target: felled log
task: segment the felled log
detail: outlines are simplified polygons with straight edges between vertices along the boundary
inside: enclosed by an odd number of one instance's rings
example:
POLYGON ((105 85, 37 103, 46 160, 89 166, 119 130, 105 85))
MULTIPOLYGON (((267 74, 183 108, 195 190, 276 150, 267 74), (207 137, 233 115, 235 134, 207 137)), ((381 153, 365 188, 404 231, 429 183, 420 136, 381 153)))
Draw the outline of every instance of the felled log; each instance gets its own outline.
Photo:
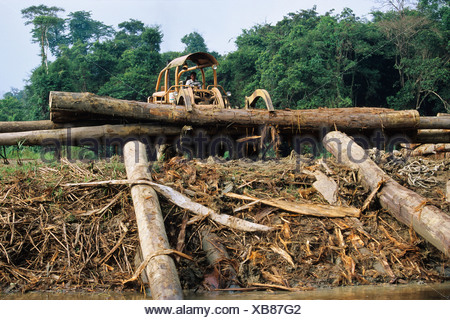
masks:
POLYGON ((106 97, 102 97, 89 93, 50 92, 50 119, 55 122, 63 122, 84 115, 89 114, 93 116, 100 115, 146 121, 155 121, 169 123, 204 125, 212 124, 246 126, 277 125, 280 129, 311 130, 317 130, 323 127, 329 127, 343 129, 374 129, 378 128, 411 129, 417 128, 419 121, 419 113, 415 110, 397 111, 379 108, 350 108, 330 109, 326 108, 303 110, 277 110, 272 112, 260 109, 222 109, 209 106, 202 106, 189 111, 183 106, 169 105, 122 100, 106 97))
POLYGON ((421 129, 423 130, 418 130, 416 135, 417 136, 413 137, 413 141, 420 143, 450 143, 450 129, 421 129))
POLYGON ((433 154, 446 152, 450 152, 450 143, 446 144, 425 144, 421 145, 416 148, 411 152, 411 156, 419 156, 433 154))
POLYGON ((121 120, 107 119, 109 121, 101 121, 100 119, 96 119, 91 121, 79 121, 82 119, 75 118, 71 118, 68 122, 60 123, 56 123, 50 120, 24 121, 0 121, 0 133, 33 131, 57 129, 79 127, 84 127, 97 126, 105 124, 124 124, 118 122, 121 120))
POLYGON ((9 132, 20 132, 27 131, 44 130, 57 129, 65 126, 65 124, 55 123, 49 120, 39 120, 37 121, 4 121, 0 122, 0 133, 9 132))
POLYGON ((365 151, 346 135, 341 132, 335 131, 329 133, 324 137, 323 142, 325 148, 335 156, 338 161, 360 172, 363 184, 373 190, 378 187, 381 182, 382 186, 379 192, 378 197, 381 204, 386 210, 398 220, 407 225, 412 227, 415 231, 449 257, 450 251, 450 216, 441 211, 436 207, 431 205, 427 205, 427 200, 423 197, 397 183, 371 160, 365 151))
POLYGON ((438 117, 420 117, 419 123, 418 125, 418 129, 450 129, 450 117, 442 116, 438 117))
MULTIPOLYGON (((178 299, 182 299, 183 297, 180 283, 173 259, 166 253, 170 248, 165 230, 163 217, 156 192, 149 185, 133 185, 131 190, 138 228, 140 242, 144 259, 154 255, 147 265, 146 270, 150 285, 150 289, 153 299, 157 300, 178 299)), ((148 169, 149 165, 147 160, 146 149, 144 144, 135 140, 126 143, 124 149, 124 158, 128 180, 152 180, 151 175, 148 169)))
POLYGON ((16 132, 0 133, 0 145, 16 145, 19 143, 23 145, 39 145, 48 144, 54 142, 58 142, 62 144, 75 145, 89 144, 96 140, 100 143, 105 138, 134 138, 142 136, 173 136, 179 134, 183 130, 179 127, 169 126, 162 126, 154 124, 152 125, 108 125, 85 127, 78 127, 59 129, 16 132))
POLYGON ((235 287, 238 282, 237 277, 237 272, 229 256, 225 247, 221 242, 220 238, 216 234, 212 233, 208 230, 204 230, 201 232, 202 238, 202 250, 205 252, 207 260, 210 266, 213 267, 213 272, 205 276, 206 285, 210 287, 210 289, 218 289, 227 288, 231 286, 235 287))
POLYGON ((347 207, 335 206, 323 204, 318 204, 300 203, 274 199, 259 199, 255 197, 245 195, 241 195, 229 192, 223 195, 233 198, 249 201, 259 201, 267 205, 279 208, 286 211, 297 213, 303 215, 308 215, 322 217, 359 217, 361 212, 357 208, 351 207, 347 207))

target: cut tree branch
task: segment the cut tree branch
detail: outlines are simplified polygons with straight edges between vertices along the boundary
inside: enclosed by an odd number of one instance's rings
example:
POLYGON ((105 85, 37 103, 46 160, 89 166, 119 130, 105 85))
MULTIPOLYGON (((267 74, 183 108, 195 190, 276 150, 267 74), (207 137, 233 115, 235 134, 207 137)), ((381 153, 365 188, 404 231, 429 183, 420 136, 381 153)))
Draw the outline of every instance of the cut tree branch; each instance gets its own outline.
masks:
POLYGON ((167 186, 161 185, 148 180, 141 180, 143 179, 134 181, 130 180, 112 180, 96 182, 78 183, 73 183, 61 185, 66 187, 75 186, 93 186, 115 184, 146 185, 153 187, 155 190, 174 204, 193 213, 202 217, 207 217, 216 222, 231 228, 243 231, 253 232, 257 231, 266 232, 273 230, 275 228, 254 223, 225 214, 220 214, 204 206, 193 201, 179 192, 167 186))

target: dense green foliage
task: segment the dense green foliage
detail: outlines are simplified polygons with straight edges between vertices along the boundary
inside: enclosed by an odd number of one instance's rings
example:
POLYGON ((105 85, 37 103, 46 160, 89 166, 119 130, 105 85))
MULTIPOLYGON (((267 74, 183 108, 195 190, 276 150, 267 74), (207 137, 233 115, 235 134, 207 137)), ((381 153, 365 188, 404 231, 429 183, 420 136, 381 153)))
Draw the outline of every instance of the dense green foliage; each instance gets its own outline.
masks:
POLYGON ((330 12, 321 16, 313 9, 290 14, 275 25, 259 25, 243 32, 236 41, 239 49, 225 57, 223 64, 225 71, 222 80, 230 85, 238 101, 258 87, 269 90, 276 108, 286 108, 347 107, 352 106, 379 106, 400 109, 416 109, 425 114, 449 111, 450 90, 447 85, 450 76, 449 67, 449 8, 444 1, 423 0, 416 10, 405 9, 401 11, 374 12, 374 21, 360 20, 349 8, 337 15, 330 12))
MULTIPOLYGON (((331 11, 323 15, 317 13, 316 8, 290 13, 275 25, 262 24, 243 31, 236 40, 237 50, 223 56, 213 52, 220 62, 218 73, 220 84, 232 93, 232 105, 243 106, 245 96, 260 88, 268 89, 276 108, 298 108, 376 106, 400 109, 418 109, 422 114, 431 115, 440 112, 450 112, 450 89, 448 85, 450 78, 450 8, 446 0, 421 0, 415 8, 392 6, 387 12, 373 12, 371 21, 358 18, 349 8, 337 14, 331 11)), ((143 22, 133 19, 120 23, 117 29, 92 19, 90 12, 80 11, 69 13, 65 19, 58 16, 64 9, 39 5, 21 10, 26 23, 32 25, 31 39, 40 45, 42 64, 34 69, 24 91, 8 93, 0 102, 0 120, 42 119, 48 117, 48 91, 86 91, 118 98, 144 101, 153 92, 159 71, 173 58, 191 52, 208 50, 203 37, 195 31, 180 39, 185 46, 184 52, 160 52, 163 35, 158 26, 146 26, 143 22)), ((396 0, 401 5, 405 0, 396 0)))
POLYGON ((24 92, 14 89, 10 92, 6 93, 2 99, 0 99, 0 121, 16 121, 31 120, 29 115, 29 111, 24 103, 26 100, 24 96, 24 92))

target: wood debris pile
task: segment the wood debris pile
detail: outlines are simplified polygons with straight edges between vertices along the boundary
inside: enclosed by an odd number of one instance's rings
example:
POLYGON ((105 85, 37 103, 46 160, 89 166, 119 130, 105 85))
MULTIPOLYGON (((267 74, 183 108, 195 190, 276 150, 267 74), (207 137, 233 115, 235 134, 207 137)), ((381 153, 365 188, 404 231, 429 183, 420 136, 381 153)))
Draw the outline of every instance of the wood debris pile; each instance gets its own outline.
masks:
MULTIPOLYGON (((449 259, 442 253, 382 209, 375 198, 369 199, 371 192, 361 186, 357 172, 334 162, 332 158, 315 160, 294 157, 268 161, 235 160, 231 161, 211 157, 207 160, 192 160, 176 157, 166 162, 153 162, 153 178, 155 182, 171 187, 193 200, 219 213, 231 215, 247 221, 276 228, 269 232, 245 232, 220 225, 205 217, 195 216, 160 197, 160 202, 171 247, 193 258, 192 260, 174 255, 183 289, 196 290, 230 289, 237 290, 260 289, 304 290, 324 286, 388 283, 407 283, 418 280, 432 282, 449 280, 449 259), (302 214, 266 203, 277 203, 330 205, 315 187, 318 171, 336 183, 335 206, 360 209, 366 205, 360 216, 324 217, 302 214), (220 252, 212 258, 206 253, 213 246, 220 252)), ((65 184, 126 178, 123 164, 115 159, 109 162, 73 163, 64 160, 59 164, 47 165, 40 163, 27 164, 13 171, 4 166, 0 168, 0 292, 39 290, 112 290, 143 289, 142 280, 126 282, 136 271, 135 259, 139 243, 131 197, 125 185, 69 186, 65 184)), ((392 168, 391 177, 419 193, 449 215, 450 205, 445 199, 449 159, 428 161, 427 168, 434 168, 434 183, 427 188, 408 185, 408 176, 400 174, 394 162, 384 168, 392 168)), ((392 160, 391 156, 379 158, 380 167, 392 160)), ((397 166, 405 167, 419 160, 409 159, 397 166)))
POLYGON ((26 163, 21 167, 9 171, 7 166, 1 167, 0 211, 0 292, 58 289, 98 290, 114 287, 133 272, 134 266, 133 256, 138 242, 132 204, 127 193, 123 192, 123 186, 91 189, 69 188, 61 188, 60 184, 66 181, 81 181, 95 179, 105 175, 123 175, 123 166, 116 162, 100 164, 78 164, 62 161, 60 165, 45 166, 41 163, 26 163))

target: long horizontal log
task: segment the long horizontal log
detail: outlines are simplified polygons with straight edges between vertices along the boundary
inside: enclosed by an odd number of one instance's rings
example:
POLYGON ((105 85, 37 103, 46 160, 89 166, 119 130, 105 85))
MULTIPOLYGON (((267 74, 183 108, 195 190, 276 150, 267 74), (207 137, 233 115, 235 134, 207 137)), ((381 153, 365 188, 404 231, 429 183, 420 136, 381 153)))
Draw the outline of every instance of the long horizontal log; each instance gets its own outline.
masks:
POLYGON ((386 210, 398 220, 408 226, 411 226, 414 230, 446 255, 450 256, 450 216, 432 205, 427 205, 427 200, 418 194, 402 186, 395 181, 373 162, 364 150, 359 146, 350 138, 342 132, 335 131, 329 133, 324 137, 323 142, 325 148, 335 156, 338 161, 360 172, 363 183, 372 190, 377 189, 381 183, 382 187, 378 194, 379 201, 386 210))
MULTIPOLYGON (((105 119, 105 121, 97 119, 89 121, 81 121, 82 119, 70 117, 69 121, 65 122, 56 123, 50 120, 23 121, 0 121, 0 133, 22 132, 29 131, 47 130, 78 127, 83 127, 98 126, 108 124, 128 124, 123 122, 120 122, 120 118, 115 120, 112 118, 105 119)), ((143 124, 141 123, 132 123, 135 124, 143 124)))
POLYGON ((143 136, 172 136, 180 134, 182 130, 180 127, 155 125, 107 125, 87 127, 80 127, 46 130, 39 130, 22 132, 0 133, 0 145, 16 145, 20 143, 22 145, 41 145, 50 143, 53 141, 65 144, 76 145, 86 143, 92 143, 93 140, 98 140, 98 142, 105 138, 129 138, 143 136))
POLYGON ((211 106, 200 106, 189 112, 184 106, 169 105, 122 100, 106 97, 102 97, 89 93, 50 92, 50 117, 52 121, 57 122, 66 121, 71 115, 76 116, 86 114, 111 116, 144 121, 154 121, 170 123, 202 125, 217 124, 225 126, 229 125, 246 126, 277 125, 282 129, 305 130, 316 130, 323 127, 330 127, 344 130, 349 129, 374 129, 379 128, 408 129, 417 128, 419 121, 419 113, 415 110, 397 111, 379 108, 352 108, 330 109, 326 108, 302 110, 277 110, 273 112, 260 109, 222 109, 211 106))
POLYGON ((441 116, 437 117, 420 117, 419 126, 418 124, 418 129, 450 129, 450 117, 446 116, 441 116))
POLYGON ((65 124, 55 123, 49 120, 39 120, 37 121, 4 121, 0 122, 0 133, 11 132, 20 132, 27 131, 44 130, 57 129, 65 126, 65 124))
POLYGON ((450 143, 446 144, 444 143, 440 143, 442 144, 423 144, 416 148, 411 152, 411 156, 419 156, 440 153, 450 152, 450 143))
POLYGON ((450 129, 421 129, 423 130, 418 130, 417 134, 412 140, 419 143, 450 143, 450 129))

